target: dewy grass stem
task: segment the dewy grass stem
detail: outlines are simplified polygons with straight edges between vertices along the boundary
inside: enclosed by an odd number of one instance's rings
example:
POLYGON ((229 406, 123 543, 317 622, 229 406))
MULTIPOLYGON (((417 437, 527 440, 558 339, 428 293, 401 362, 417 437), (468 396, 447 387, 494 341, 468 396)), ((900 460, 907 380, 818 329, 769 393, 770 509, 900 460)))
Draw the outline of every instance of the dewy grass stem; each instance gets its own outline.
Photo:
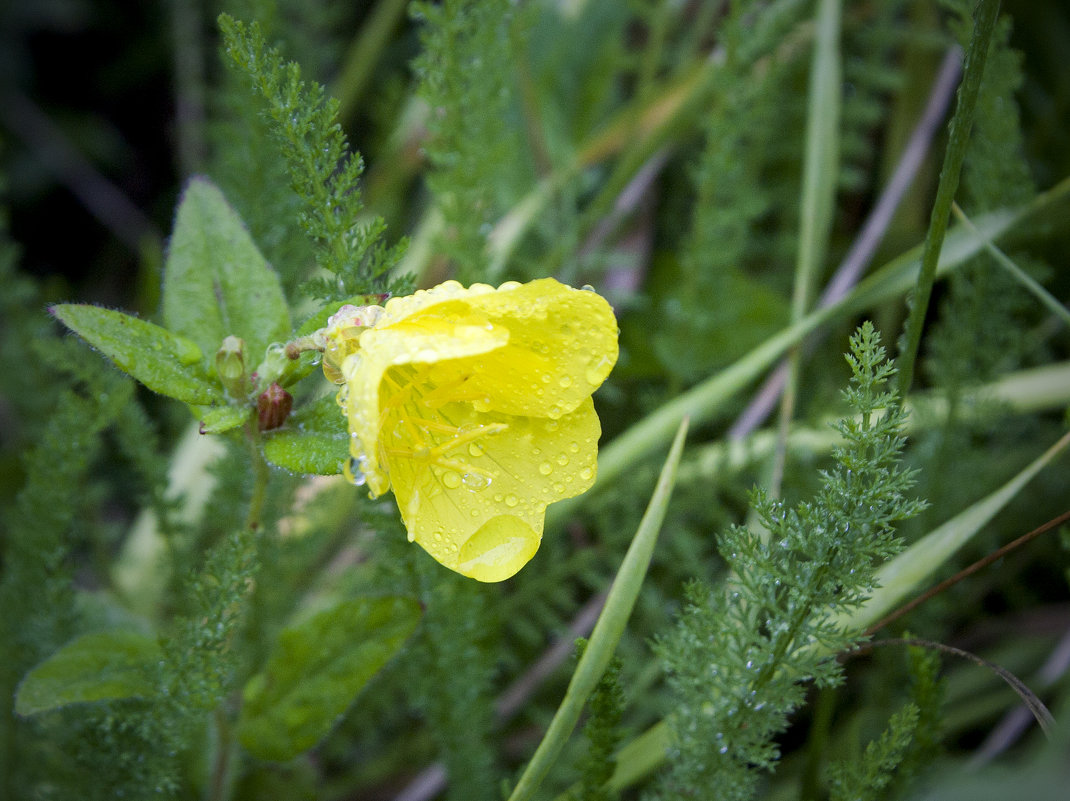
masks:
POLYGON ((681 423, 651 500, 609 592, 605 606, 591 635, 590 641, 573 675, 565 696, 541 742, 510 796, 508 801, 524 801, 531 798, 560 753, 578 720, 588 697, 598 683, 615 651, 642 585, 667 508, 689 423, 686 418, 681 423))
POLYGON ((965 58, 964 75, 955 112, 950 124, 949 139, 925 242, 921 265, 897 361, 899 398, 905 398, 912 383, 915 364, 938 263, 961 170, 968 147, 973 118, 990 43, 998 16, 999 0, 981 0, 976 12, 974 28, 965 58))
MULTIPOLYGON (((792 322, 797 322, 805 316, 811 304, 815 285, 826 257, 829 233, 831 229, 838 174, 842 71, 839 47, 841 12, 840 0, 821 0, 816 11, 816 33, 810 71, 804 170, 801 194, 801 212, 791 316, 792 322)), ((770 485, 773 495, 779 495, 786 455, 786 440, 796 401, 802 354, 797 344, 791 351, 789 373, 781 405, 778 446, 775 452, 770 485)))

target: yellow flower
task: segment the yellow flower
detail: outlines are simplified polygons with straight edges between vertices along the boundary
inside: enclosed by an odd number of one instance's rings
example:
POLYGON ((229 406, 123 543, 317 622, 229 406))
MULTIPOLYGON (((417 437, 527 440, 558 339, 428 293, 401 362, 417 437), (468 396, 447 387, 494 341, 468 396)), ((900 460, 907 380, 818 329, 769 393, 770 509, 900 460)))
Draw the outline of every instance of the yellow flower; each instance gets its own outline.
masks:
POLYGON ((410 537, 440 563, 464 575, 487 582, 508 579, 533 557, 541 540, 546 505, 582 493, 594 483, 600 425, 590 396, 610 373, 618 354, 616 319, 607 302, 592 291, 572 289, 550 278, 522 284, 509 282, 496 289, 479 283, 466 289, 453 280, 379 306, 345 307, 332 317, 323 334, 325 374, 343 386, 338 399, 348 418, 351 458, 346 473, 355 484, 366 484, 373 498, 392 488, 410 537))

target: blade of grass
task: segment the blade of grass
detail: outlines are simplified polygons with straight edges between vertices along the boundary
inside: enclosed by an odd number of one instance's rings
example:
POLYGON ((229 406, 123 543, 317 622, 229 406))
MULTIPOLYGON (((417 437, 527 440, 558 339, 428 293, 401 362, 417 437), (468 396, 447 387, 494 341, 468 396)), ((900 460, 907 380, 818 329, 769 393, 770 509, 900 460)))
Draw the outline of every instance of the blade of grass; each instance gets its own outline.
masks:
MULTIPOLYGON (((731 365, 668 402, 636 423, 603 448, 599 455, 599 473, 596 486, 610 486, 613 480, 666 442, 684 417, 689 417, 694 425, 707 423, 715 419, 727 401, 758 377, 789 349, 812 331, 828 322, 869 308, 896 297, 911 286, 917 273, 921 251, 919 245, 871 274, 839 302, 814 312, 776 334, 731 365)), ((997 239, 1034 214, 1047 209, 1070 194, 1070 177, 1022 207, 990 213, 977 221, 988 237, 997 239)), ((937 266, 937 276, 948 274, 981 250, 978 239, 959 227, 949 233, 937 266)), ((547 529, 558 525, 593 493, 589 493, 548 506, 547 529)))
MULTIPOLYGON (((834 207, 839 157, 839 137, 842 73, 839 48, 841 9, 839 0, 821 0, 816 11, 816 31, 808 95, 807 126, 801 199, 800 225, 791 313, 793 324, 803 318, 811 304, 819 271, 825 260, 834 207)), ((783 472, 788 432, 795 407, 802 354, 797 346, 790 353, 788 379, 781 399, 778 438, 769 485, 773 496, 779 495, 783 472)))
MULTIPOLYGON (((854 241, 818 301, 818 307, 826 307, 838 301, 856 285, 882 241, 897 210, 913 184, 914 179, 931 147, 932 140, 945 114, 961 72, 961 52, 956 45, 945 56, 921 117, 915 126, 891 177, 854 241)), ((736 420, 729 432, 729 439, 741 439, 760 425, 772 410, 787 380, 788 365, 785 360, 768 379, 746 409, 736 420)))
POLYGON ((686 417, 681 423, 647 509, 610 590, 605 605, 567 689, 565 696, 536 751, 509 797, 509 801, 524 801, 532 796, 560 753, 577 722, 587 699, 601 678, 616 648, 641 588, 665 514, 675 480, 676 471, 683 449, 688 423, 686 417))
MULTIPOLYGON (((885 565, 878 575, 878 588, 868 602, 852 614, 841 616, 837 622, 845 628, 861 631, 880 617, 933 573, 1015 496, 1033 477, 1070 443, 1069 432, 1031 464, 999 489, 936 529, 885 565)), ((671 742, 667 723, 660 721, 620 749, 616 757, 617 767, 606 788, 617 792, 638 781, 653 771, 664 761, 671 742)), ((559 797, 558 801, 568 798, 567 793, 559 797)))
POLYGON ((986 251, 1021 284, 1036 297, 1066 325, 1070 327, 1070 311, 1054 297, 1038 282, 1030 276, 995 245, 981 234, 957 204, 953 202, 952 211, 956 217, 966 228, 983 242, 986 251))
POLYGON ((847 629, 863 630, 895 608, 902 600, 927 580, 1001 510, 1043 468, 1070 443, 1070 433, 1067 433, 1032 463, 998 489, 935 529, 883 566, 879 572, 877 588, 863 607, 837 618, 837 623, 847 629))
POLYGON ((403 18, 408 4, 407 0, 379 0, 347 51, 339 74, 331 88, 331 94, 339 100, 338 119, 343 122, 350 119, 371 77, 380 56, 390 42, 392 32, 403 18))
POLYGON ((932 212, 919 274, 897 361, 899 397, 905 398, 912 383, 915 363, 936 271, 947 228, 951 206, 958 186, 961 169, 968 146, 973 117, 991 38, 998 15, 999 0, 981 0, 975 14, 975 25, 965 58, 964 75, 955 112, 951 121, 948 143, 932 212))

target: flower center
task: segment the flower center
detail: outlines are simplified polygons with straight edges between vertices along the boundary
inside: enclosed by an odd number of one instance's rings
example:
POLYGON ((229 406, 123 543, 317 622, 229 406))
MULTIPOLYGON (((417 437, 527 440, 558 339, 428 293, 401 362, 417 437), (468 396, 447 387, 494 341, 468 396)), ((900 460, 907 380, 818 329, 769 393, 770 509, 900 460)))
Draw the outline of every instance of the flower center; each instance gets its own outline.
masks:
POLYGON ((482 441, 508 429, 508 424, 501 422, 473 422, 475 415, 468 404, 483 397, 464 387, 470 375, 462 373, 446 383, 439 383, 431 378, 431 365, 407 365, 392 368, 383 374, 387 397, 380 410, 380 458, 385 466, 391 458, 411 459, 459 474, 461 482, 470 489, 482 489, 491 483, 496 474, 492 470, 473 464, 469 457, 476 458, 483 455, 482 441))

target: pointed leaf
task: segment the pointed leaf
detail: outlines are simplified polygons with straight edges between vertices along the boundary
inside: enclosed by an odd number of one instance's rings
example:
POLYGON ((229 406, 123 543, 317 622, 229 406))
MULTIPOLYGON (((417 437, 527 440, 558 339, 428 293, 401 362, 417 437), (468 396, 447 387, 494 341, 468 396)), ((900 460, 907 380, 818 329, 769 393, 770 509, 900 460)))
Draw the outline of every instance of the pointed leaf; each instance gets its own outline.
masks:
POLYGON ((846 629, 861 630, 891 611, 910 593, 915 591, 936 572, 1001 510, 1057 455, 1070 444, 1070 434, 1066 434, 1040 456, 1002 486, 941 525, 882 566, 877 576, 878 585, 864 605, 837 618, 837 623, 846 629))
POLYGON ((221 389, 208 381, 201 365, 201 350, 195 343, 154 324, 120 312, 84 304, 60 304, 50 307, 51 313, 116 364, 121 369, 153 391, 192 404, 210 404, 224 401, 221 389))
POLYGON ((225 336, 234 335, 245 340, 248 363, 256 365, 270 342, 286 339, 290 331, 288 307, 276 274, 261 255, 239 217, 212 183, 202 178, 195 178, 189 184, 179 205, 164 273, 163 316, 168 328, 197 342, 206 355, 215 354, 225 336))
POLYGON ((72 704, 150 696, 155 693, 154 669, 161 656, 158 644, 154 638, 135 632, 119 630, 88 634, 73 640, 28 673, 18 688, 15 701, 15 711, 20 715, 31 715, 72 704))
POLYGON ((243 706, 237 729, 239 740, 250 753, 261 759, 281 761, 289 759, 312 747, 326 735, 368 681, 399 649, 415 628, 421 616, 421 607, 414 599, 403 597, 362 598, 345 601, 281 633, 263 671, 252 678, 245 686, 243 706))
POLYGON ((265 458, 280 467, 298 473, 332 475, 340 473, 344 461, 348 456, 348 434, 346 420, 332 394, 300 409, 292 415, 285 428, 272 433, 267 437, 264 446, 265 458))
POLYGON ((676 473, 684 447, 689 420, 686 416, 680 423, 671 448, 643 517, 610 589, 602 611, 571 679, 564 698, 534 754, 515 785, 508 801, 526 801, 534 795, 541 782, 555 762, 580 717, 588 698, 600 680, 616 649, 645 578, 676 481, 676 473))
POLYGON ((216 434, 225 432, 240 426, 248 420, 252 412, 251 406, 234 406, 226 405, 210 407, 201 411, 199 429, 201 434, 216 434))

